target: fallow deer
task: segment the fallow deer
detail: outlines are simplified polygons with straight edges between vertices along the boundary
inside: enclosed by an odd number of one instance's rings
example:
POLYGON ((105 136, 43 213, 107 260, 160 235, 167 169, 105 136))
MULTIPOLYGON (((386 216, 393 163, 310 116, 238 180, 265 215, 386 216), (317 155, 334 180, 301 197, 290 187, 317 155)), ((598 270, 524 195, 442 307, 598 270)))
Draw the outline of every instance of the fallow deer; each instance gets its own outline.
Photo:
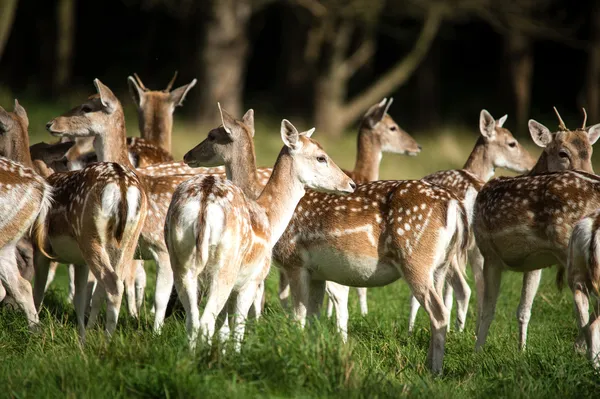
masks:
MULTIPOLYGON (((34 259, 36 274, 34 290, 34 299, 37 309, 41 305, 50 260, 46 253, 59 260, 77 264, 76 273, 76 310, 80 335, 84 340, 85 332, 83 309, 86 303, 85 291, 79 282, 87 282, 88 265, 108 294, 106 332, 111 335, 116 325, 123 289, 123 262, 132 256, 146 212, 146 198, 139 181, 132 172, 115 163, 99 163, 79 171, 48 175, 47 181, 53 188, 53 200, 47 216, 47 239, 35 249, 34 259)), ((15 122, 4 136, 6 140, 2 144, 4 154, 25 165, 32 166, 27 130, 28 122, 26 111, 17 103, 11 117, 15 122)), ((58 136, 65 134, 59 124, 51 122, 47 126, 58 136)), ((96 140, 98 147, 108 150, 103 137, 99 135, 96 140)), ((73 137, 90 133, 79 130, 72 133, 73 137)), ((96 97, 89 101, 100 104, 101 99, 96 97)))
MULTIPOLYGON (((519 173, 527 172, 533 167, 536 161, 526 149, 522 147, 509 130, 503 127, 507 117, 506 115, 496 121, 488 111, 482 110, 480 114, 479 129, 481 134, 466 162, 463 169, 440 171, 424 177, 423 180, 439 185, 453 192, 462 202, 469 216, 469 236, 472 236, 472 216, 476 196, 485 183, 493 176, 496 168, 504 168, 519 173)), ((464 277, 464 265, 457 265, 453 262, 458 268, 452 267, 448 273, 444 299, 446 307, 451 311, 453 300, 452 296, 453 290, 457 292, 457 331, 463 331, 471 292, 467 282, 464 277)), ((472 238, 468 256, 469 262, 475 279, 478 303, 478 314, 480 314, 483 291, 483 280, 482 275, 483 259, 472 238)), ((409 332, 413 331, 419 303, 411 295, 411 307, 409 321, 409 332)))
POLYGON ((569 242, 567 264, 568 283, 573 293, 574 300, 580 334, 587 345, 588 355, 593 365, 596 369, 600 368, 600 210, 596 210, 576 223, 569 242), (592 312, 592 320, 590 320, 589 309, 590 296, 596 302, 592 312))
MULTIPOLYGON (((214 332, 216 319, 228 301, 228 312, 234 317, 233 336, 238 349, 244 332, 244 320, 256 296, 257 289, 268 273, 272 248, 284 231, 307 187, 328 192, 341 193, 352 193, 356 185, 327 155, 318 143, 310 139, 314 129, 300 134, 288 120, 282 120, 281 135, 285 145, 279 155, 269 180, 257 200, 245 196, 241 189, 229 181, 218 180, 215 176, 199 176, 180 185, 173 196, 165 226, 165 233, 175 277, 175 284, 182 302, 186 310, 188 335, 191 347, 195 346, 199 331, 210 341, 214 332), (200 319, 198 310, 197 291, 199 277, 208 290, 207 304, 200 319)), ((194 158, 194 162, 210 166, 225 161, 217 158, 214 153, 204 158, 194 158)), ((210 136, 200 146, 211 147, 215 138, 210 136)), ((243 173, 256 174, 255 169, 243 173)))
POLYGON ((17 264, 17 243, 31 230, 33 240, 42 246, 46 237, 45 220, 51 204, 52 194, 52 189, 41 176, 37 175, 32 168, 13 161, 7 158, 17 158, 14 153, 25 149, 22 160, 31 167, 31 158, 27 159, 28 155, 27 145, 22 146, 18 139, 13 137, 12 131, 27 129, 28 121, 25 111, 15 99, 14 112, 7 112, 0 106, 0 165, 0 213, 3 219, 0 228, 0 301, 7 294, 11 296, 26 315, 30 328, 35 327, 40 321, 34 304, 31 286, 28 280, 22 277, 17 264))
POLYGON ((519 348, 525 349, 532 304, 539 285, 542 269, 558 263, 559 272, 566 266, 568 245, 572 230, 576 222, 600 207, 600 179, 594 176, 591 162, 592 146, 600 136, 600 124, 585 128, 585 117, 582 128, 569 131, 556 111, 559 121, 559 130, 552 134, 549 129, 534 120, 529 120, 529 129, 534 142, 544 150, 530 174, 511 178, 504 177, 491 180, 482 189, 476 198, 473 228, 477 244, 484 258, 484 291, 482 311, 479 316, 476 349, 481 349, 485 343, 490 325, 493 319, 503 271, 508 270, 524 273, 521 299, 517 312, 519 327, 519 348))

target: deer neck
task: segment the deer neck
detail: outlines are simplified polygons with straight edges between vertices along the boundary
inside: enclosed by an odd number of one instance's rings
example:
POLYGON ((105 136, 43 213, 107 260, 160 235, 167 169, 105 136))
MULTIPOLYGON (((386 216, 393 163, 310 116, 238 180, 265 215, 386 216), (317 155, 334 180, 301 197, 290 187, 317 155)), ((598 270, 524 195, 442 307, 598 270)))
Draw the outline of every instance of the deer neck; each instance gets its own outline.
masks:
POLYGON ((492 161, 492 158, 486 145, 483 138, 480 137, 468 158, 463 168, 464 169, 472 173, 483 181, 487 181, 495 174, 495 167, 492 161))
POLYGON ((140 113, 139 124, 141 135, 141 137, 159 146, 167 152, 171 153, 172 143, 171 144, 173 120, 172 114, 165 115, 165 112, 154 111, 148 120, 145 119, 144 115, 140 113))
POLYGON ((120 164, 133 170, 134 169, 129 157, 126 141, 126 131, 124 115, 122 110, 116 110, 111 121, 108 125, 104 134, 96 135, 94 139, 94 146, 99 162, 114 162, 120 164))
POLYGON ((297 177, 297 172, 295 169, 294 161, 287 148, 284 148, 280 153, 272 172, 270 179, 257 200, 257 204, 265 211, 270 227, 270 236, 267 238, 272 248, 279 239, 288 225, 292 218, 297 205, 305 194, 304 186, 297 177))
POLYGON ((535 175, 547 172, 549 171, 548 165, 548 161, 546 152, 542 152, 541 156, 540 157, 534 166, 531 170, 527 175, 535 175))
POLYGON ((373 134, 371 134, 368 128, 362 127, 358 137, 357 148, 357 160, 353 171, 355 175, 360 176, 361 180, 370 181, 378 180, 379 168, 382 157, 382 151, 380 143, 376 143, 373 134))
POLYGON ((225 165, 226 176, 230 180, 242 190, 246 196, 256 200, 262 191, 262 186, 260 183, 257 172, 254 147, 252 141, 250 141, 250 148, 237 149, 234 151, 235 155, 229 163, 228 161, 225 165))

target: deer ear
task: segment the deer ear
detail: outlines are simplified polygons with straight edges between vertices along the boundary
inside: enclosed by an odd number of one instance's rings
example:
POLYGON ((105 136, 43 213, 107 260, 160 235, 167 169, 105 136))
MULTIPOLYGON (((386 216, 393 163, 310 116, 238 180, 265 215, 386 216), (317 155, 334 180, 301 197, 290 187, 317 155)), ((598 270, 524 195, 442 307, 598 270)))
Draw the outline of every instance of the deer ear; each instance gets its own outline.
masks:
POLYGON ((111 113, 115 112, 118 106, 118 100, 112 91, 97 78, 94 80, 94 84, 96 87, 97 91, 100 96, 101 103, 105 108, 106 112, 111 113))
POLYGON ((247 126, 250 128, 251 134, 253 138, 255 133, 254 120, 254 113, 253 109, 249 109, 244 115, 242 118, 242 122, 247 126))
POLYGON ((134 77, 130 76, 129 76, 127 80, 128 80, 128 85, 131 96, 134 102, 138 108, 141 107, 142 99, 144 98, 145 94, 144 90, 140 87, 134 77))
POLYGON ((300 135, 298 131, 291 122, 283 118, 281 125, 281 136, 283 141, 286 146, 292 150, 296 150, 300 149, 302 145, 302 141, 300 139, 300 135))
POLYGON ((553 136, 549 129, 540 123, 532 119, 528 123, 529 130, 534 143, 540 147, 544 148, 553 141, 553 136))
POLYGON ((230 136, 233 135, 233 128, 235 125, 235 119, 226 111, 222 108, 221 107, 220 103, 218 103, 218 106, 221 118, 222 124, 224 129, 230 136))
POLYGON ((503 127, 503 126, 506 121, 508 116, 506 115, 505 115, 496 121, 496 125, 499 127, 503 127))
POLYGON ((316 129, 314 127, 304 132, 298 133, 302 136, 305 136, 309 138, 312 136, 316 129))
POLYGON ((370 107, 366 113, 364 119, 370 128, 372 128, 383 119, 393 100, 392 98, 388 101, 385 97, 381 102, 370 107))
POLYGON ((588 134, 590 144, 593 145, 600 137, 600 124, 597 124, 586 128, 586 130, 588 134))
POLYGON ((496 120, 492 116, 487 110, 483 109, 480 114, 480 122, 479 124, 481 133, 485 138, 492 139, 495 135, 496 120))
POLYGON ((171 91, 169 95, 171 100, 174 104, 176 106, 181 106, 183 105, 183 101, 185 98, 190 89, 194 87, 197 83, 197 79, 194 79, 193 81, 186 85, 180 87, 171 91))
POLYGON ((19 103, 17 99, 15 99, 14 108, 13 112, 21 118, 25 123, 28 128, 29 122, 26 110, 19 103))

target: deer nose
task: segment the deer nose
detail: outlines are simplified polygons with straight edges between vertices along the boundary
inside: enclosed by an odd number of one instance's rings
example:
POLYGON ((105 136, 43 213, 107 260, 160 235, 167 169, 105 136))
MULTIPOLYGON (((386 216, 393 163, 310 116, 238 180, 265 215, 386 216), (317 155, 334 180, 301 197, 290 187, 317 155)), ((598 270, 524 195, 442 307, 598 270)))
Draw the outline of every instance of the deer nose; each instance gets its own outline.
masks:
POLYGON ((356 183, 354 181, 350 181, 349 186, 350 184, 350 186, 354 191, 356 188, 356 183))
POLYGON ((422 146, 421 145, 417 145, 417 146, 420 152, 422 150, 422 146))
POLYGON ((49 132, 50 130, 50 129, 53 123, 53 120, 49 121, 46 125, 46 128, 49 132))

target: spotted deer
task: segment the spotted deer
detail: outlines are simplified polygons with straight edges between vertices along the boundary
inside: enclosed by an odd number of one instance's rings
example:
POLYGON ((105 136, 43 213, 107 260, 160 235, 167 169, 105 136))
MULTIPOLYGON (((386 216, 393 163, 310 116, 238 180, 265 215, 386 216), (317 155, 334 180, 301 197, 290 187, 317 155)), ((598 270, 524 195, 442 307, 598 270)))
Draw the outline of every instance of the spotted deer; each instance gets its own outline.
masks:
POLYGON ((42 246, 46 236, 45 221, 52 199, 52 187, 31 168, 31 160, 26 143, 19 142, 19 137, 15 140, 12 133, 16 130, 27 130, 28 120, 25 112, 16 99, 13 112, 7 112, 0 106, 0 213, 2 217, 0 228, 0 301, 8 294, 12 297, 25 314, 30 328, 34 328, 40 321, 35 307, 30 283, 22 277, 17 264, 17 243, 31 231, 32 239, 42 246), (13 161, 9 158, 17 159, 23 163, 13 161), (16 152, 26 150, 18 156, 16 152))
POLYGON ((521 350, 525 349, 532 304, 541 278, 541 270, 558 263, 559 277, 567 263, 567 250, 573 227, 579 220, 600 207, 600 179, 594 176, 591 162, 592 146, 600 136, 600 124, 585 127, 586 118, 581 129, 571 130, 567 129, 558 112, 559 130, 552 134, 549 129, 534 120, 529 120, 529 130, 534 142, 544 149, 535 166, 527 175, 510 178, 504 177, 491 180, 480 190, 475 203, 473 229, 477 244, 484 258, 483 276, 484 288, 482 311, 479 316, 476 349, 480 350, 485 343, 494 314, 503 270, 524 272, 521 299, 517 312, 519 328, 519 346, 521 350))
MULTIPOLYGON (((319 144, 310 138, 315 129, 300 134, 288 120, 282 120, 281 134, 284 145, 274 166, 270 179, 256 200, 245 195, 241 189, 228 180, 219 180, 213 176, 200 176, 185 182, 178 187, 169 208, 165 229, 165 235, 174 272, 177 291, 186 311, 187 327, 190 346, 194 349, 199 333, 210 342, 215 329, 216 318, 228 304, 226 312, 233 316, 233 338, 238 350, 244 331, 244 321, 255 298, 260 284, 268 274, 272 247, 276 243, 292 217, 295 208, 307 188, 337 193, 352 193, 356 185, 327 155, 319 144), (201 318, 198 311, 197 292, 199 278, 202 286, 207 288, 207 302, 201 318)), ((194 156, 194 162, 208 166, 225 161, 217 158, 214 153, 204 158, 194 156)), ((216 137, 209 135, 205 147, 213 144, 216 137)), ((255 169, 244 173, 256 175, 255 169)), ((241 131, 247 135, 246 141, 251 140, 247 131, 241 131)), ((225 124, 224 132, 231 133, 225 124)), ((226 164, 229 173, 234 171, 226 164)), ((231 135, 229 140, 235 140, 235 136, 231 135)))
MULTIPOLYGON (((391 153, 415 156, 421 151, 421 146, 408 133, 401 129, 388 113, 393 100, 384 98, 382 101, 370 107, 362 119, 357 140, 357 156, 354 169, 350 171, 343 170, 349 176, 358 184, 379 180, 379 167, 383 153, 391 153)), ((289 296, 289 286, 283 269, 280 269, 280 298, 286 308, 289 296)), ((357 291, 362 315, 366 315, 368 311, 366 288, 357 287, 357 291)), ((329 281, 327 285, 327 292, 339 292, 338 296, 343 295, 348 288, 329 281)), ((334 304, 340 301, 329 300, 327 312, 331 317, 334 304)), ((303 205, 305 209, 311 208, 311 204, 307 203, 303 205)))
MULTIPOLYGON (((485 183, 493 176, 496 168, 504 168, 519 173, 528 172, 534 165, 536 161, 526 149, 522 147, 509 130, 503 127, 508 116, 495 120, 487 110, 480 111, 479 129, 481 134, 462 169, 439 171, 424 177, 423 180, 439 185, 451 191, 461 200, 469 218, 469 236, 472 236, 472 215, 476 196, 485 183)), ((471 290, 464 276, 466 264, 458 265, 454 262, 448 274, 444 299, 446 307, 451 311, 453 299, 453 291, 457 292, 457 318, 456 322, 458 331, 463 331, 466 317, 471 290)), ((475 279, 478 303, 478 315, 480 313, 483 291, 483 280, 482 276, 483 258, 472 238, 468 254, 468 259, 475 279)), ((419 305, 415 298, 411 295, 411 307, 409 321, 409 332, 413 331, 417 312, 419 305)))
MULTIPOLYGON (((53 198, 46 220, 47 238, 39 245, 34 245, 34 260, 36 277, 34 288, 34 301, 37 308, 41 307, 50 258, 48 254, 55 260, 76 264, 76 311, 80 337, 85 339, 84 308, 86 301, 84 288, 81 283, 87 282, 88 268, 92 271, 108 294, 106 332, 111 335, 116 325, 123 291, 124 260, 132 256, 146 211, 146 198, 139 181, 131 171, 115 163, 98 163, 79 171, 52 174, 45 179, 53 189, 53 198)), ((4 153, 12 159, 32 168, 27 129, 28 121, 25 109, 16 103, 15 111, 11 116, 15 122, 5 136, 4 153)), ((56 123, 50 122, 47 126, 56 137, 66 134, 56 123)), ((106 147, 104 139, 100 134, 96 140, 99 147, 106 147)), ((75 131, 72 136, 83 135, 83 131, 75 131)), ((96 97, 92 100, 99 103, 100 99, 96 97)))
POLYGON ((600 210, 596 210, 575 224, 569 243, 567 262, 567 278, 568 284, 573 293, 578 325, 580 329, 581 342, 576 343, 576 349, 578 345, 582 347, 584 341, 587 345, 588 355, 595 369, 600 369, 600 234, 600 210), (589 312, 590 298, 595 299, 595 305, 592 312, 592 321, 589 312))

